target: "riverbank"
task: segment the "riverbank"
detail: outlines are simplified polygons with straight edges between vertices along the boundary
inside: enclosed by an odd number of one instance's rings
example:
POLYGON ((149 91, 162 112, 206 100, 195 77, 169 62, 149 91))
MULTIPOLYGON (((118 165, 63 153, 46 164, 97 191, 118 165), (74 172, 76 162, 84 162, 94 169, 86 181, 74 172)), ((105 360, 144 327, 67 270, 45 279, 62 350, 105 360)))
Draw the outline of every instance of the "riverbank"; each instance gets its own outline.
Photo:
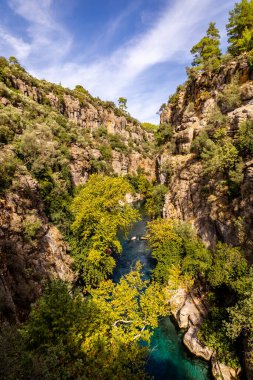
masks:
MULTIPOLYGON (((183 337, 182 330, 178 330, 170 317, 161 318, 158 328, 154 332, 151 342, 151 349, 147 364, 147 370, 151 376, 154 376, 155 380, 211 380, 211 374, 208 362, 189 354, 183 342, 183 337)), ((127 238, 121 237, 121 242, 123 249, 122 254, 116 257, 117 264, 113 276, 114 282, 118 282, 122 276, 128 273, 135 265, 137 261, 141 262, 146 279, 150 278, 151 272, 154 267, 154 261, 151 256, 151 252, 147 245, 147 241, 140 238, 146 235, 146 226, 148 218, 142 211, 142 220, 134 224, 127 238), (135 237, 135 239, 130 238, 135 237)))
POLYGON ((239 379, 240 369, 237 371, 232 368, 225 365, 217 360, 215 353, 212 349, 202 344, 198 339, 197 334, 203 320, 206 316, 208 312, 208 306, 205 300, 206 293, 196 290, 187 291, 186 289, 181 288, 169 294, 169 301, 173 316, 180 329, 185 329, 183 340, 184 344, 191 353, 211 363, 213 378, 217 380, 232 380, 239 379))

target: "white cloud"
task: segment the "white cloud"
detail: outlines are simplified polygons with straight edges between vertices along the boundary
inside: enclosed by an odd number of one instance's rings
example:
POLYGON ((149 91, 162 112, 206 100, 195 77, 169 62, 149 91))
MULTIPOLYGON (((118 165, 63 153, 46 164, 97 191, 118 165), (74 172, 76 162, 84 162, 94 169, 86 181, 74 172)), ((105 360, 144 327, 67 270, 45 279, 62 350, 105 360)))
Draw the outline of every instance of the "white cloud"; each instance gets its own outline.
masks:
POLYGON ((8 55, 14 55, 19 57, 19 59, 24 59, 28 56, 31 49, 31 46, 27 43, 22 40, 22 38, 16 37, 8 33, 7 31, 0 27, 0 36, 1 34, 0 42, 0 46, 2 51, 9 51, 8 55))
MULTIPOLYGON (((84 57, 80 60, 67 59, 67 54, 70 50, 72 38, 66 28, 57 22, 51 10, 52 0, 9 0, 10 5, 15 13, 24 18, 28 24, 27 33, 30 39, 28 43, 5 32, 5 40, 9 40, 16 52, 18 58, 25 58, 24 62, 27 68, 36 75, 52 81, 59 82, 69 87, 79 84, 83 85, 94 95, 106 99, 116 100, 120 95, 129 99, 130 111, 135 116, 143 120, 152 118, 151 113, 158 110, 162 98, 166 100, 171 89, 175 87, 176 78, 172 78, 172 85, 166 80, 155 84, 152 75, 152 68, 165 63, 176 65, 184 59, 188 59, 191 46, 202 36, 206 29, 209 21, 223 19, 225 10, 232 5, 218 0, 182 0, 168 1, 168 5, 153 23, 151 28, 144 33, 137 36, 122 46, 93 62, 86 62, 84 57), (153 83, 153 90, 148 90, 145 81, 153 83), (145 77, 147 72, 151 77, 145 77), (136 99, 137 104, 130 99, 136 99), (144 75, 145 80, 140 79, 144 75)), ((119 26, 120 22, 129 12, 125 13, 118 18, 108 31, 108 36, 119 26)), ((103 40, 99 41, 103 45, 103 40)))
MULTIPOLYGON (((56 21, 51 9, 52 0, 9 0, 8 4, 14 13, 22 18, 26 22, 24 36, 16 36, 4 26, 0 24, 0 29, 1 33, 0 38, 0 45, 5 47, 4 51, 8 51, 13 50, 12 54, 15 55, 27 65, 31 67, 31 63, 38 66, 42 64, 51 65, 61 60, 70 51, 72 39, 70 35, 66 29, 56 21)), ((13 19, 16 24, 16 19, 13 19)))

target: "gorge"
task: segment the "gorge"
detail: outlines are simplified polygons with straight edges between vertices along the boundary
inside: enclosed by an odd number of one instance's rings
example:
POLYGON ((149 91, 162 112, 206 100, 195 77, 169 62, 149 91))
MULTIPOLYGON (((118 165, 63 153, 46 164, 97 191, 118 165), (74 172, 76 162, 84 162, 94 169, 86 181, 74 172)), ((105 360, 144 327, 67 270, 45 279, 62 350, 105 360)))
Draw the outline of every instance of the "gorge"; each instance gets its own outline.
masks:
POLYGON ((240 9, 244 20, 253 15, 253 1, 242 0, 230 15, 227 35, 232 35, 228 54, 221 54, 219 35, 214 23, 210 23, 206 35, 191 49, 194 56, 192 67, 187 68, 187 79, 160 109, 160 124, 141 123, 130 115, 124 107, 93 97, 81 84, 72 89, 35 78, 26 71, 15 57, 0 57, 0 376, 4 380, 48 379, 138 380, 147 378, 179 380, 233 380, 253 378, 253 274, 252 270, 253 224, 253 86, 252 19, 236 39, 232 39, 240 9), (245 16, 242 7, 250 7, 245 16))

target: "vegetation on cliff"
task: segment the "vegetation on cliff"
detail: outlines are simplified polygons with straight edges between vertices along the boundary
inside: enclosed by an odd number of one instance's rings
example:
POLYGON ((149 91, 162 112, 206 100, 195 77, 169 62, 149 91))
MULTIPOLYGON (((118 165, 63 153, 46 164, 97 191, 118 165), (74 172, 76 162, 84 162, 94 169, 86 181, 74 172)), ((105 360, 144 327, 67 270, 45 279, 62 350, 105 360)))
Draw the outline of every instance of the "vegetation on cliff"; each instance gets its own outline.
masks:
POLYGON ((239 248, 231 247, 226 244, 218 243, 214 251, 207 249, 189 224, 168 219, 166 220, 161 219, 148 223, 148 238, 156 264, 153 274, 154 280, 164 286, 169 290, 175 287, 175 280, 178 287, 187 285, 189 289, 202 285, 208 293, 208 302, 210 310, 207 318, 202 325, 198 336, 203 343, 215 350, 217 359, 235 368, 239 365, 241 357, 240 342, 243 335, 248 334, 251 343, 253 334, 252 323, 252 308, 248 308, 246 313, 246 305, 249 305, 252 294, 252 273, 243 254, 239 248))
POLYGON ((0 373, 2 379, 28 379, 32 378, 41 379, 125 379, 130 378, 137 379, 146 379, 144 366, 152 329, 158 325, 158 316, 164 314, 164 298, 157 286, 148 287, 148 283, 142 279, 139 263, 136 268, 120 280, 119 284, 115 284, 111 281, 105 281, 100 283, 99 287, 92 291, 90 297, 86 298, 79 292, 71 293, 65 283, 57 281, 48 284, 44 294, 31 311, 29 321, 18 329, 14 327, 4 327, 0 339, 0 350, 1 354, 0 373), (138 344, 142 340, 142 345, 138 344))
MULTIPOLYGON (((199 340, 214 349, 219 360, 236 367, 242 358, 240 351, 245 339, 250 352, 248 360, 253 368, 253 347, 252 272, 243 252, 246 245, 239 205, 236 210, 238 238, 241 248, 218 242, 212 250, 207 248, 191 227, 183 222, 161 219, 167 187, 174 169, 169 160, 164 162, 160 169, 166 176, 164 183, 153 187, 145 168, 156 153, 166 152, 169 156, 188 153, 201 167, 201 196, 208 206, 214 199, 218 204, 226 200, 226 206, 241 197, 240 192, 245 179, 245 169, 253 154, 253 127, 252 116, 240 121, 237 128, 232 129, 231 114, 235 109, 245 104, 239 74, 231 75, 217 91, 217 81, 210 82, 230 62, 243 53, 248 69, 252 67, 252 39, 253 1, 241 0, 231 12, 227 28, 229 40, 228 55, 222 56, 220 49, 220 35, 214 23, 210 23, 206 35, 192 49, 194 59, 186 85, 178 87, 176 94, 170 97, 168 105, 162 106, 162 121, 159 127, 146 123, 141 124, 126 113, 126 98, 119 98, 119 109, 113 103, 94 98, 80 85, 71 90, 31 77, 14 57, 0 59, 0 144, 0 195, 5 197, 16 192, 14 179, 28 173, 38 186, 45 220, 57 226, 63 233, 74 261, 77 289, 71 289, 62 281, 49 282, 43 295, 31 309, 30 318, 21 326, 10 328, 3 327, 0 342, 1 357, 0 374, 3 379, 31 378, 50 379, 108 379, 145 378, 145 365, 152 329, 157 326, 159 316, 168 315, 164 288, 179 286, 182 281, 189 289, 200 284, 208 294, 209 314, 199 332, 199 340), (145 207, 152 220, 148 227, 148 238, 156 264, 151 285, 142 279, 140 264, 116 284, 110 280, 115 264, 115 255, 122 251, 117 233, 125 232, 138 217, 138 213, 127 201, 125 197, 135 191, 145 198, 145 207), (206 114, 195 135, 192 131, 192 143, 181 151, 181 146, 186 142, 182 123, 195 123, 201 114, 206 114), (191 91, 199 79, 203 79, 201 89, 191 91), (134 159, 138 162, 129 170, 134 159), (146 163, 138 164, 143 158, 146 163), (169 116, 163 117, 169 109, 169 116)), ((35 239, 42 229, 42 219, 30 213, 22 222, 22 234, 24 243, 38 250, 35 239)), ((9 306, 6 299, 0 297, 1 312, 5 313, 9 306)), ((7 244, 8 258, 13 253, 7 244)), ((28 270, 21 275, 29 276, 28 270)), ((42 237, 48 232, 43 230, 42 237)))

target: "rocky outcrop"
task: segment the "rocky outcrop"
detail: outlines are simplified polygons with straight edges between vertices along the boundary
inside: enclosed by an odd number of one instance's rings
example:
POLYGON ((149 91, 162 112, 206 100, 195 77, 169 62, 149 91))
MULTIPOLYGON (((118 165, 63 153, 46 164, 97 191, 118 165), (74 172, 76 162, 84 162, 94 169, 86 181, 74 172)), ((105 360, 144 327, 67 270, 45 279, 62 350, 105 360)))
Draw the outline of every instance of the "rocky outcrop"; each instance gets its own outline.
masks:
POLYGON ((198 338, 198 331, 204 318, 207 316, 208 310, 208 305, 205 299, 205 292, 196 289, 189 291, 184 288, 180 288, 175 291, 169 293, 169 302, 172 313, 180 328, 185 329, 186 330, 184 336, 183 341, 185 345, 191 353, 198 357, 200 357, 207 361, 210 361, 212 366, 212 371, 213 377, 217 380, 234 380, 239 378, 240 369, 236 370, 225 365, 217 360, 214 351, 210 348, 202 344, 198 338))
MULTIPOLYGON (((99 99, 96 99, 86 92, 76 92, 61 88, 58 94, 57 86, 49 83, 43 87, 42 82, 23 74, 23 78, 11 77, 13 86, 25 96, 30 98, 37 103, 49 105, 65 117, 83 131, 84 135, 88 136, 89 141, 85 148, 80 144, 73 144, 71 148, 72 158, 71 172, 74 184, 77 185, 85 183, 91 170, 91 161, 94 159, 101 159, 100 151, 96 151, 96 133, 105 128, 108 135, 117 135, 129 150, 126 152, 121 152, 113 148, 111 165, 114 173, 117 175, 135 174, 139 168, 144 170, 150 179, 155 179, 155 162, 152 156, 144 152, 143 147, 146 143, 152 143, 153 139, 153 135, 142 128, 138 121, 123 113, 111 102, 103 102, 99 99)), ((0 102, 7 105, 5 99, 0 97, 0 102)))
POLYGON ((235 112, 239 117, 235 115, 229 116, 237 120, 237 126, 239 121, 244 120, 248 117, 252 117, 253 101, 252 103, 253 95, 252 86, 253 72, 252 67, 248 66, 247 58, 243 56, 241 58, 223 65, 220 69, 218 73, 208 72, 199 73, 190 78, 186 83, 168 103, 161 114, 160 118, 162 123, 170 123, 174 128, 175 133, 173 140, 175 144, 173 154, 185 154, 189 153, 191 143, 193 139, 197 134, 196 132, 205 126, 209 115, 216 103, 219 102, 219 96, 227 85, 237 76, 240 87, 240 91, 241 99, 245 104, 235 112))
POLYGON ((23 168, 23 175, 17 175, 14 181, 14 185, 13 190, 4 195, 0 195, 0 321, 18 322, 26 319, 31 303, 35 301, 41 293, 46 279, 53 278, 58 278, 70 282, 74 281, 74 277, 71 267, 72 260, 67 253, 67 247, 58 229, 49 224, 44 212, 44 207, 38 195, 38 187, 37 183, 29 174, 25 174, 27 169, 23 168))
POLYGON ((162 152, 157 160, 159 168, 158 175, 160 182, 169 184, 163 212, 165 217, 178 218, 192 223, 208 246, 213 247, 218 240, 234 245, 242 245, 250 258, 253 246, 253 232, 251 228, 253 217, 253 196, 252 187, 253 165, 251 159, 244 161, 243 181, 240 186, 240 192, 235 196, 229 198, 227 185, 222 180, 218 183, 204 175, 201 161, 190 150, 192 142, 198 136, 200 131, 206 126, 208 119, 220 100, 221 95, 226 87, 236 77, 239 83, 240 105, 234 106, 224 113, 228 120, 227 135, 235 139, 241 122, 248 120, 253 120, 253 88, 252 84, 253 72, 245 57, 241 58, 223 65, 217 73, 200 73, 191 78, 187 82, 167 105, 161 115, 161 122, 172 124, 175 133, 169 144, 164 146, 162 152), (167 166, 167 172, 163 169, 167 166))
MULTIPOLYGON (((210 173, 199 156, 193 153, 192 144, 207 125, 210 129, 208 137, 216 141, 211 134, 223 130, 224 136, 231 137, 234 144, 238 148, 238 136, 239 128, 242 122, 253 120, 253 67, 248 64, 247 55, 223 64, 218 72, 201 72, 197 74, 190 71, 188 81, 182 86, 178 88, 177 93, 170 98, 161 115, 161 123, 170 125, 174 132, 172 138, 163 145, 157 160, 157 177, 160 182, 169 186, 165 199, 163 214, 165 218, 180 219, 192 223, 207 246, 214 248, 218 240, 233 246, 241 246, 246 253, 249 262, 252 263, 253 238, 252 224, 253 220, 253 160, 249 153, 240 151, 240 157, 242 168, 239 187, 233 192, 230 187, 230 178, 228 173, 210 173)), ((184 338, 184 343, 192 353, 212 361, 213 375, 216 379, 234 379, 238 377, 238 373, 218 362, 214 353, 199 343, 197 332, 205 313, 194 306, 199 296, 193 295, 194 300, 180 289, 172 298, 172 305, 176 309, 173 313, 180 327, 187 328, 184 338)), ((247 355, 245 355, 245 367, 247 367, 247 355)), ((253 376, 247 373, 248 379, 253 376)))

